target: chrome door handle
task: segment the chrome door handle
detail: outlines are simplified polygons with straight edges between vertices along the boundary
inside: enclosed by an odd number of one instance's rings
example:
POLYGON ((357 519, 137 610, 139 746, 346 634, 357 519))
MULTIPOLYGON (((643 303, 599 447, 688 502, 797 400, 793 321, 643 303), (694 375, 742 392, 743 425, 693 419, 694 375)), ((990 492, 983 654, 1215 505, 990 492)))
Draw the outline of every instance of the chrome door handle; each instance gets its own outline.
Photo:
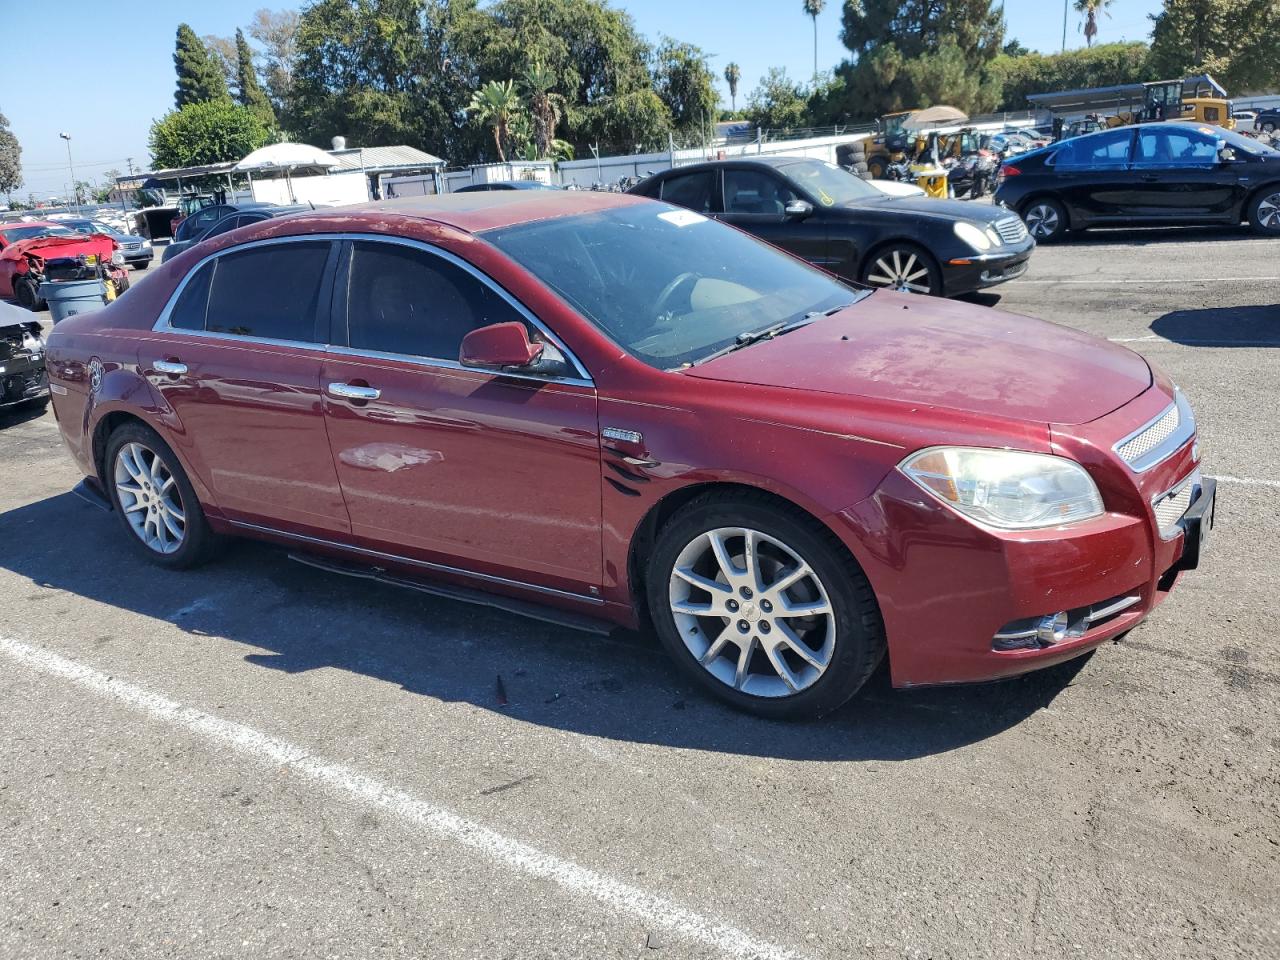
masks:
POLYGON ((168 375, 185 375, 188 371, 188 367, 184 364, 180 362, 164 360, 156 360, 153 364, 153 368, 155 372, 168 375))
POLYGON ((331 382, 327 389, 330 395, 346 399, 367 401, 379 399, 381 393, 379 389, 366 386, 359 386, 341 382, 331 382))

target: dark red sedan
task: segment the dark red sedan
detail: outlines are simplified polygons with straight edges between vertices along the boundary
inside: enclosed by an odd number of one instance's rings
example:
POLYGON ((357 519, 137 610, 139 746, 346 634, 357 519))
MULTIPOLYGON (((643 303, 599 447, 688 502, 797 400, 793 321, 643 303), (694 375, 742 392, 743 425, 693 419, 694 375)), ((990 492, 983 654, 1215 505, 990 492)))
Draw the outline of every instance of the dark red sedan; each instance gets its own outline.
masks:
POLYGON ((1061 327, 964 304, 851 287, 726 225, 650 200, 604 193, 482 192, 297 215, 238 229, 179 255, 108 308, 59 323, 47 346, 56 415, 90 492, 114 509, 131 543, 162 566, 181 568, 206 560, 223 534, 277 541, 336 571, 372 576, 587 627, 652 624, 682 669, 729 702, 773 717, 819 714, 847 701, 886 654, 897 686, 994 679, 1067 660, 1135 626, 1197 561, 1213 516, 1214 482, 1202 476, 1192 410, 1167 377, 1131 351, 1061 327))

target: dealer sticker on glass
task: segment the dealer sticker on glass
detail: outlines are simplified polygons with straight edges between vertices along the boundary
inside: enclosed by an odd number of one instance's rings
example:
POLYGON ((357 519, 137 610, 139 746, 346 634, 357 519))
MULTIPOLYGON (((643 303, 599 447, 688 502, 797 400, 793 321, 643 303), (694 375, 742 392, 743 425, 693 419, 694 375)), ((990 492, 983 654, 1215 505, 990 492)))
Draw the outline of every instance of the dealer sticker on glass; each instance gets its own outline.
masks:
POLYGON ((659 218, 678 227, 683 227, 697 223, 705 222, 707 218, 692 211, 686 210, 674 210, 658 214, 659 218))

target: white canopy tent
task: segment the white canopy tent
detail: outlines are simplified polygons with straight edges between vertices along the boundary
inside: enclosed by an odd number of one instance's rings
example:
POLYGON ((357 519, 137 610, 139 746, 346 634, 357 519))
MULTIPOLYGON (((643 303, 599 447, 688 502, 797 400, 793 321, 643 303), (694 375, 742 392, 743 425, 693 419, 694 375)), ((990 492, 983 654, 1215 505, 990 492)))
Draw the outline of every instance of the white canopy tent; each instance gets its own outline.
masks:
POLYGON ((327 152, 311 145, 287 142, 268 145, 250 153, 233 167, 233 171, 246 173, 252 182, 252 173, 283 173, 288 186, 291 203, 296 202, 291 177, 294 172, 325 173, 339 166, 338 161, 327 152))

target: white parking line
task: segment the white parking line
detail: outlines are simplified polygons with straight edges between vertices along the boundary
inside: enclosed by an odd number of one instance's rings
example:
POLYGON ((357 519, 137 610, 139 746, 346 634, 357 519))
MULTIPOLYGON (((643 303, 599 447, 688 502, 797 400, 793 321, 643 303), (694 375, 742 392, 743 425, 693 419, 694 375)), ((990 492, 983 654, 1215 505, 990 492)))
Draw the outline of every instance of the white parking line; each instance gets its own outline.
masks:
POLYGON ((1214 475, 1213 479, 1221 482, 1245 485, 1259 486, 1280 489, 1280 480, 1275 480, 1248 478, 1241 478, 1228 475, 1214 475))
POLYGON ((1121 343, 1163 343, 1187 346, 1230 347, 1271 347, 1280 346, 1280 339, 1254 340, 1218 340, 1196 339, 1182 339, 1174 340, 1156 335, 1147 335, 1140 337, 1129 337, 1107 338, 1110 342, 1121 343))
POLYGON ((1018 285, 1041 284, 1106 285, 1167 285, 1203 283, 1279 281, 1280 276, 1256 276, 1245 277, 1186 278, 1182 277, 1160 278, 1099 279, 1069 279, 1021 278, 1016 281, 1018 285))
POLYGON ((550 880, 569 893, 595 901, 619 913, 632 915, 647 925, 707 945, 731 957, 770 960, 801 960, 793 951, 759 939, 744 930, 690 910, 666 898, 543 851, 344 766, 309 755, 302 747, 168 699, 46 650, 6 637, 0 637, 0 652, 39 673, 64 679, 171 726, 176 726, 260 762, 285 767, 307 780, 365 805, 377 807, 443 839, 468 847, 510 871, 550 880))

